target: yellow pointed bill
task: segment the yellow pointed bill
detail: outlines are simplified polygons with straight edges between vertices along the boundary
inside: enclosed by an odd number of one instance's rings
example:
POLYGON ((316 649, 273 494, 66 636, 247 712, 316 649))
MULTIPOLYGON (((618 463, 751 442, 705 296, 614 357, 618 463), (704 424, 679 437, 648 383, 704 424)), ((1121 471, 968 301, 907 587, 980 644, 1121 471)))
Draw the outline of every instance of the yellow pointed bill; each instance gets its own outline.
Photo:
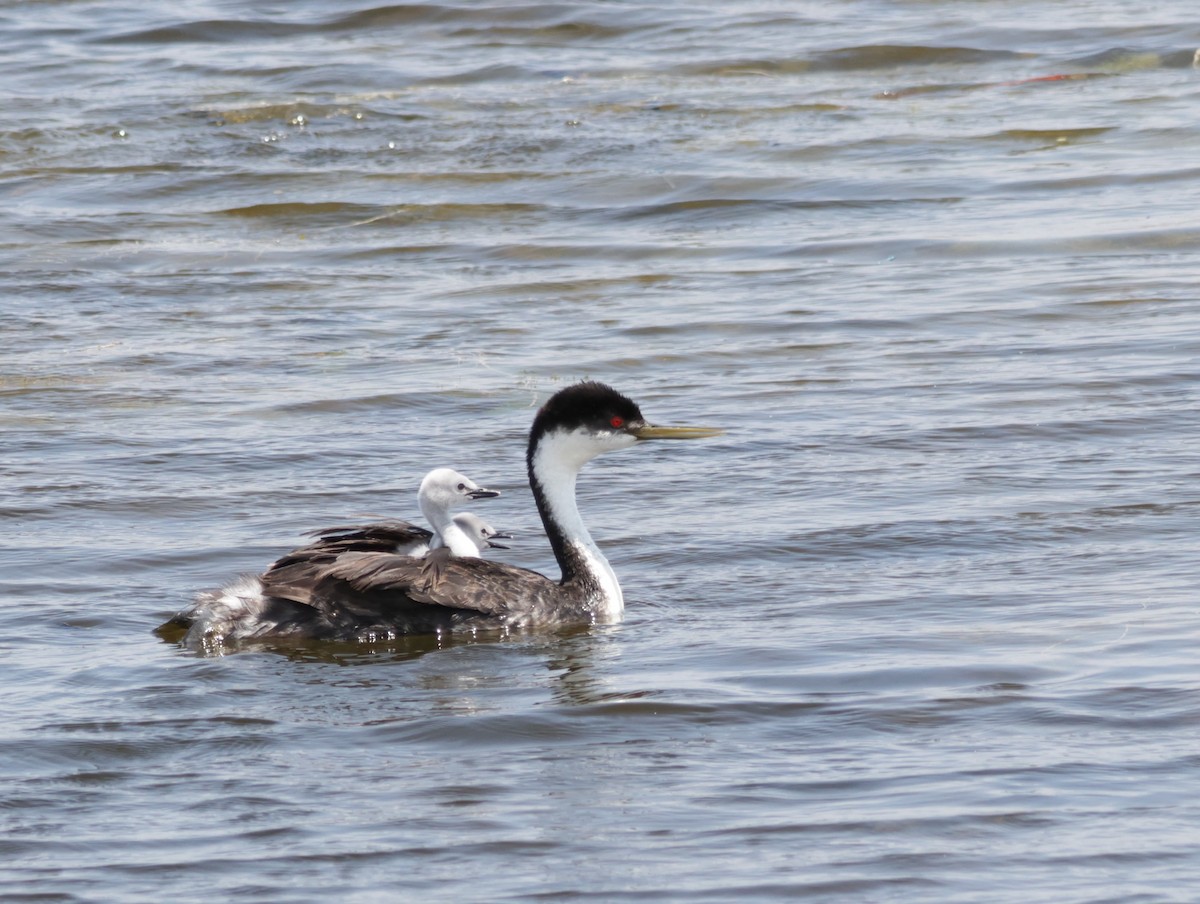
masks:
POLYGON ((697 426, 661 426, 645 425, 629 429, 631 433, 639 440, 654 439, 692 439, 712 437, 724 434, 724 430, 720 428, 697 426))

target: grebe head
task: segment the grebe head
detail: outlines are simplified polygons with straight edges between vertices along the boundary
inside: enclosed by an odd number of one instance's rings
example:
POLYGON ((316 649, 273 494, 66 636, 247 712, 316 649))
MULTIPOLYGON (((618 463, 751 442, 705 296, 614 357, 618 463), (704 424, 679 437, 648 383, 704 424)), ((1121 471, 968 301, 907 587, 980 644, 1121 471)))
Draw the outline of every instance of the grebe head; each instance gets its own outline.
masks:
POLYGON ((507 549, 507 545, 497 542, 498 539, 512 539, 513 535, 509 533, 498 531, 483 519, 472 513, 462 513, 454 516, 453 520, 476 545, 482 551, 490 547, 494 548, 507 549))
POLYGON ((605 384, 589 381, 572 385, 559 391, 546 402, 536 416, 530 434, 530 451, 547 437, 554 446, 556 454, 576 470, 598 454, 628 448, 643 440, 702 438, 721 434, 723 430, 706 427, 661 427, 648 424, 635 402, 605 384))
POLYGON ((448 510, 459 507, 474 500, 498 497, 500 492, 481 487, 465 475, 448 468, 440 468, 431 471, 425 476, 420 485, 418 495, 423 504, 427 502, 440 510, 448 510))

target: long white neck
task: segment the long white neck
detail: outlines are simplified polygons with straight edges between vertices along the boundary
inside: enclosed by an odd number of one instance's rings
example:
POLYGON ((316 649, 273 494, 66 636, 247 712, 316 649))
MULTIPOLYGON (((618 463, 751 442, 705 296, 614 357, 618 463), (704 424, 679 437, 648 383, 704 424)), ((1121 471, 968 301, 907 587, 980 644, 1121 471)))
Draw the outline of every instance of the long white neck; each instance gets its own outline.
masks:
POLYGON ((576 500, 576 479, 581 468, 597 451, 593 445, 582 442, 579 437, 569 433, 553 433, 543 436, 528 458, 531 483, 548 537, 563 573, 563 582, 586 581, 595 585, 598 597, 595 601, 595 617, 598 622, 619 621, 624 607, 622 591, 612 567, 592 538, 580 515, 576 500))

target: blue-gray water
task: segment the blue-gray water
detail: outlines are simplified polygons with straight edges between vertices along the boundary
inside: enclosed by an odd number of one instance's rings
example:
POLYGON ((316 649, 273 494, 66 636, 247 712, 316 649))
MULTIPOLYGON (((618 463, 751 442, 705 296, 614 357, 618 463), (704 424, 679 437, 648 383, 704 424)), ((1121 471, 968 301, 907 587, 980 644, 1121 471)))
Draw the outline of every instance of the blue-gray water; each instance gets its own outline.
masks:
POLYGON ((50 0, 0 6, 0 508, 5 529, 0 578, 0 896, 13 901, 757 900, 1055 902, 1194 901, 1200 887, 1200 609, 1197 605, 1200 417, 1200 25, 1189 2, 1002 2, 369 4, 228 2, 152 5, 50 0), (314 528, 364 513, 415 518, 415 484, 428 468, 449 464, 506 493, 476 510, 522 537, 504 560, 553 569, 523 476, 523 438, 537 403, 557 387, 589 375, 633 395, 653 421, 725 425, 727 437, 604 457, 581 476, 581 508, 625 585, 628 618, 619 626, 437 647, 429 641, 197 658, 151 634, 197 590, 262 567, 314 528))

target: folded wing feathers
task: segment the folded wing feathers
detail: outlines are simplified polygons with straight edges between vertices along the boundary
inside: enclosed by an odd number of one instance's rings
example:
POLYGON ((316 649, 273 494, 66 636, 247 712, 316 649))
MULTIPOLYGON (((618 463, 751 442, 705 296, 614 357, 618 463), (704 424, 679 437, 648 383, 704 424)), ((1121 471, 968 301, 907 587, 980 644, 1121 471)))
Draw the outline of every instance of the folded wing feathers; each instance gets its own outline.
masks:
POLYGON ((264 595, 330 612, 340 609, 368 612, 380 605, 397 611, 418 604, 418 608, 432 607, 502 616, 554 592, 558 585, 536 572, 479 558, 456 558, 446 550, 435 550, 420 559, 394 552, 399 544, 428 541, 431 532, 404 521, 383 521, 372 524, 328 527, 311 533, 319 539, 276 560, 261 577, 264 595))
POLYGON ((363 525, 349 525, 328 527, 306 533, 305 536, 317 537, 326 543, 349 543, 378 544, 381 549, 390 544, 396 545, 417 541, 428 541, 432 536, 431 531, 406 521, 398 520, 385 520, 363 525))
POLYGON ((395 594, 397 605, 412 602, 433 606, 472 611, 493 615, 508 614, 514 602, 525 601, 557 586, 542 575, 510 565, 476 558, 436 557, 431 561, 389 554, 352 552, 343 555, 323 572, 314 596, 336 596, 345 586, 361 594, 395 594))
POLYGON ((323 576, 325 569, 349 555, 367 553, 393 553, 397 547, 414 543, 427 543, 432 536, 430 531, 405 521, 393 520, 364 525, 330 527, 309 533, 320 538, 281 557, 272 564, 261 577, 266 595, 311 605, 313 588, 323 576))

